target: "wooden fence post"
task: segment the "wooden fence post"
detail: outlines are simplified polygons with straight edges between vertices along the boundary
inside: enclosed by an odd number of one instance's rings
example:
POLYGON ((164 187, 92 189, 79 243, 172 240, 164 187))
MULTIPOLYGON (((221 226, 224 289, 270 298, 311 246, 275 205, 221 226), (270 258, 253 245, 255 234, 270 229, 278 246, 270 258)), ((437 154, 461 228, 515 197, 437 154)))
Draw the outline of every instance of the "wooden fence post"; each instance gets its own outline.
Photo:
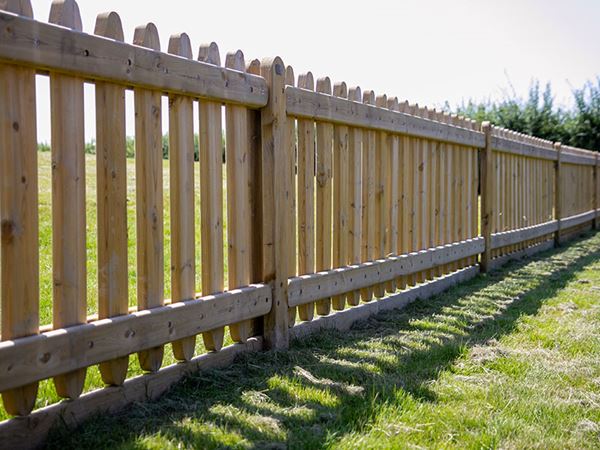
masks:
POLYGON ((561 158, 562 150, 560 142, 557 142, 553 144, 557 152, 557 160, 555 166, 555 185, 554 202, 555 218, 558 222, 558 226, 554 238, 555 246, 560 246, 561 218, 561 201, 562 203, 561 194, 561 158))
POLYGON ((488 272, 491 259, 491 243, 492 219, 494 212, 493 197, 494 177, 494 172, 492 156, 491 135, 492 128, 490 122, 482 122, 481 129, 485 136, 485 147, 480 153, 480 173, 481 205, 480 213, 481 215, 481 232, 485 242, 485 249, 481 256, 481 272, 488 272))
POLYGON ((264 331, 265 347, 272 349, 285 349, 289 346, 288 313, 288 280, 290 259, 289 254, 293 249, 294 242, 291 216, 293 212, 293 156, 290 145, 285 142, 287 134, 286 129, 285 77, 286 70, 282 60, 278 57, 263 60, 261 64, 261 74, 265 79, 269 89, 269 99, 267 104, 261 111, 261 129, 262 149, 261 153, 262 185, 262 198, 263 270, 264 282, 273 282, 273 299, 271 311, 264 319, 264 331))

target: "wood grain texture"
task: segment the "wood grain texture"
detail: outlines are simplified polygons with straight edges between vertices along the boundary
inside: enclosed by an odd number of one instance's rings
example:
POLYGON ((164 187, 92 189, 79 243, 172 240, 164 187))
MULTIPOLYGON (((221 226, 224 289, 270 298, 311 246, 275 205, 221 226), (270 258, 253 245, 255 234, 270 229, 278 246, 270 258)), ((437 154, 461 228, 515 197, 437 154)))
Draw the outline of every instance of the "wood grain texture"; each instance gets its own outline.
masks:
POLYGON ((321 317, 311 322, 306 322, 296 326, 292 331, 292 336, 297 339, 306 338, 311 334, 324 329, 335 329, 339 331, 348 330, 356 321, 366 320, 372 316, 383 312, 401 308, 416 300, 424 300, 442 292, 456 285, 475 277, 479 272, 478 267, 470 267, 426 283, 412 289, 394 294, 378 301, 364 304, 342 311, 337 312, 329 316, 321 317))
POLYGON ((285 66, 278 56, 273 59, 266 59, 261 62, 261 74, 265 79, 271 91, 268 104, 261 112, 262 151, 261 156, 263 173, 272 175, 272 177, 263 177, 262 194, 263 234, 263 280, 273 282, 273 306, 264 321, 264 335, 266 348, 285 349, 289 347, 289 333, 288 288, 287 281, 289 274, 290 251, 293 251, 294 242, 292 222, 290 217, 293 212, 293 156, 290 151, 291 147, 286 141, 286 117, 284 92, 285 88, 285 66))
MULTIPOLYGON (((315 124, 312 120, 298 119, 298 243, 298 271, 300 275, 313 273, 315 269, 315 124)), ((298 313, 301 321, 311 321, 314 316, 314 303, 308 303, 298 307, 298 313)), ((312 73, 308 72, 299 76, 298 87, 309 90, 314 90, 314 81, 312 73)))
POLYGON ((484 242, 482 237, 477 238, 419 251, 360 264, 356 266, 350 266, 298 277, 289 280, 289 301, 291 305, 297 305, 317 300, 323 297, 340 294, 378 283, 382 283, 398 277, 430 269, 439 265, 462 259, 479 253, 483 250, 484 242))
MULTIPOLYGON (((374 242, 374 253, 373 258, 378 259, 385 257, 387 216, 389 212, 389 208, 387 202, 388 192, 386 192, 386 172, 389 167, 388 134, 380 130, 375 136, 374 173, 375 173, 374 182, 374 231, 375 235, 374 242)), ((383 108, 387 107, 387 96, 385 94, 376 96, 375 105, 379 108, 383 108)), ((385 297, 385 285, 379 284, 373 288, 375 297, 380 298, 385 297)))
MULTIPOLYGON (((376 132, 373 130, 363 130, 362 137, 362 159, 363 163, 362 168, 362 243, 361 262, 371 261, 377 258, 375 254, 375 241, 376 237, 375 226, 376 215, 375 204, 375 186, 376 170, 375 163, 376 141, 376 132)), ((360 290, 362 301, 368 302, 372 300, 373 296, 373 288, 369 286, 360 290)), ((373 91, 369 90, 363 92, 363 103, 370 105, 375 105, 375 95, 373 91)))
MULTIPOLYGON (((28 68, 0 64, 0 248, 1 341, 38 333, 39 327, 39 305, 38 192, 36 115, 30 113, 36 109, 35 72, 28 68)), ((13 415, 27 415, 33 410, 39 384, 33 383, 2 392, 3 405, 7 413, 13 415)), ((0 1, 0 8, 28 17, 33 18, 30 1, 0 1)))
MULTIPOLYGON (((52 176, 53 288, 53 327, 60 328, 85 323, 86 319, 86 236, 84 142, 84 112, 83 79, 50 73, 51 120, 52 176)), ((81 32, 81 20, 77 4, 72 0, 57 0, 52 3, 50 11, 50 21, 62 26, 74 28, 81 32)), ((74 372, 58 376, 53 380, 58 396, 72 399, 77 398, 82 392, 86 372, 84 368, 74 372)))
MULTIPOLYGON (((223 172, 222 139, 222 108, 219 103, 202 100, 199 103, 199 142, 201 214, 201 262, 202 294, 207 295, 222 292, 224 288, 223 217, 223 172)), ((211 65, 220 66, 221 62, 218 46, 214 43, 200 45, 198 60, 211 65)), ((224 337, 224 328, 219 328, 202 334, 205 348, 210 351, 217 351, 222 348, 224 337)))
MULTIPOLYGON (((348 145, 349 135, 349 130, 347 126, 343 125, 334 125, 333 165, 333 250, 332 267, 342 267, 348 265, 348 231, 349 209, 348 195, 349 187, 349 149, 348 145)), ((348 93, 346 84, 343 82, 334 84, 333 95, 342 98, 347 98, 348 93)), ((334 310, 344 310, 346 299, 346 295, 332 296, 332 306, 334 310)))
MULTIPOLYGON (((193 98, 183 96, 171 95, 169 99, 169 163, 171 243, 171 289, 173 302, 189 300, 195 298, 195 260, 194 167, 194 135, 193 98)), ((191 45, 188 34, 182 33, 171 36, 168 48, 169 53, 189 59, 193 58, 191 45)), ((173 351, 175 358, 179 361, 188 361, 194 356, 195 344, 195 336, 191 336, 184 339, 173 342, 173 351)))
POLYGON ((446 124, 442 124, 423 118, 404 113, 378 108, 373 105, 359 104, 323 93, 317 93, 297 88, 289 87, 286 89, 287 105, 287 113, 292 116, 353 126, 396 133, 472 146, 480 148, 484 143, 484 136, 479 132, 446 124))
MULTIPOLYGON (((348 220, 349 260, 349 264, 357 264, 361 262, 361 250, 363 230, 362 229, 362 160, 362 129, 353 127, 349 129, 348 142, 349 173, 348 186, 348 200, 350 208, 348 220)), ((360 87, 351 87, 348 91, 348 99, 358 103, 362 102, 362 95, 360 87)), ((360 291, 353 291, 347 294, 347 301, 349 305, 354 306, 360 304, 360 291)))
POLYGON ((128 87, 156 90, 170 94, 179 94, 216 101, 239 104, 257 108, 264 106, 267 101, 268 91, 263 78, 191 60, 114 40, 110 40, 37 21, 33 27, 30 20, 0 11, 0 29, 5 38, 0 41, 0 60, 30 67, 43 72, 48 71, 89 79, 112 82, 128 87))
MULTIPOLYGON (((296 179, 297 175, 296 170, 296 156, 297 152, 296 143, 296 119, 291 117, 286 117, 286 133, 285 144, 289 147, 286 152, 289 156, 292 169, 290 174, 291 178, 291 185, 289 185, 291 197, 290 214, 289 219, 293 238, 296 238, 296 219, 297 215, 296 206, 296 179)), ((297 275, 297 267, 296 258, 297 256, 295 243, 296 239, 293 239, 294 245, 288 247, 287 252, 289 259, 288 276, 293 276, 297 275)), ((285 86, 295 86, 295 77, 293 69, 290 65, 286 67, 285 86)), ((288 312, 289 314, 288 325, 290 328, 294 326, 297 314, 296 307, 290 307, 288 312)))
MULTIPOLYGON (((98 241, 98 317, 102 319, 128 313, 128 275, 127 244, 127 177, 126 154, 125 101, 125 89, 121 86, 99 81, 95 86, 96 104, 96 149, 98 241)), ((129 357, 125 356, 118 359, 101 363, 100 370, 103 382, 109 385, 122 385, 126 376, 129 357)), ((123 40, 123 31, 120 18, 115 12, 99 14, 96 21, 95 34, 112 39, 123 40)))
MULTIPOLYGON (((226 131, 227 206, 227 213, 228 225, 227 229, 228 251, 228 274, 229 290, 250 284, 250 209, 249 184, 250 170, 248 152, 249 152, 247 111, 245 107, 234 105, 227 105, 225 109, 226 131)), ((248 320, 241 323, 230 325, 230 331, 232 338, 235 342, 245 342, 250 335, 251 324, 248 320)), ((239 51, 227 54, 225 64, 229 68, 245 72, 245 64, 243 52, 239 51)))
MULTIPOLYGON (((316 127, 316 137, 317 141, 316 158, 316 270, 326 270, 332 268, 332 160, 334 128, 332 124, 318 121, 316 127)), ((318 92, 331 96, 332 90, 330 79, 327 77, 317 80, 316 87, 318 92)), ((318 315, 326 315, 330 313, 331 307, 331 299, 325 298, 316 303, 316 308, 318 315)))
MULTIPOLYGON (((400 203, 400 185, 403 174, 400 165, 400 136, 396 135, 389 135, 389 141, 390 155, 389 166, 386 170, 386 184, 389 195, 389 212, 386 217, 387 221, 386 227, 388 231, 388 239, 386 243, 386 255, 399 255, 399 227, 400 223, 399 219, 400 203)), ((388 98, 387 108, 393 111, 399 111, 399 107, 398 98, 388 98)), ((396 280, 392 280, 386 284, 387 292, 392 293, 396 291, 397 287, 396 280)))
MULTIPOLYGON (((164 267, 163 194, 161 93, 137 87, 134 91, 135 126, 135 155, 136 201, 137 255, 137 303, 140 310, 161 307, 164 303, 164 267)), ((159 35, 153 23, 136 27, 134 35, 134 44, 156 50, 160 50, 159 35)), ((138 355, 141 368, 146 371, 155 372, 161 367, 163 355, 163 346, 141 351, 138 355)))
POLYGON ((175 303, 129 314, 101 320, 13 340, 0 342, 0 391, 5 390, 102 362, 150 348, 157 348, 163 344, 243 320, 247 320, 267 314, 270 310, 272 302, 271 289, 268 285, 260 284, 213 295, 205 296, 188 301, 175 303))

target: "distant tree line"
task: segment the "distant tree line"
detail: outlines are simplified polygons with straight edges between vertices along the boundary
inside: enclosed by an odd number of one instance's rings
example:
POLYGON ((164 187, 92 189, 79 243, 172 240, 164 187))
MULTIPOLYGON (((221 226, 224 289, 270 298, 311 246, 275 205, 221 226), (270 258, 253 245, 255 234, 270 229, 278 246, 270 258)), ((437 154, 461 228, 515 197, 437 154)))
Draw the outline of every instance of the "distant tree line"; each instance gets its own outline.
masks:
POLYGON ((593 82, 587 82, 582 88, 573 90, 574 106, 570 109, 555 107, 551 86, 548 82, 542 92, 539 81, 533 82, 529 90, 527 98, 517 96, 514 90, 501 101, 494 102, 490 101, 478 102, 470 101, 453 109, 447 104, 445 109, 478 121, 489 121, 495 125, 549 140, 581 148, 600 151, 600 76, 593 82))

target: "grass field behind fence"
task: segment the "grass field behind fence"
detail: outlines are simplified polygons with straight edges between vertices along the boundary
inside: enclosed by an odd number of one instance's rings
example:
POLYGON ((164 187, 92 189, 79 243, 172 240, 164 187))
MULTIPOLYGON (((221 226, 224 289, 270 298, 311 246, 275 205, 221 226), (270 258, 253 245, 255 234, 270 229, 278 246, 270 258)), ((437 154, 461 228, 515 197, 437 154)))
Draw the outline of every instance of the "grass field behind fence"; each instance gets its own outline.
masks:
POLYGON ((400 311, 387 312, 356 325, 350 332, 325 332, 292 344, 289 352, 271 352, 246 355, 226 369, 195 374, 178 384, 160 400, 141 404, 116 415, 99 415, 74 432, 58 430, 50 437, 49 448, 87 448, 108 447, 119 449, 232 448, 240 449, 261 448, 514 448, 575 449, 598 448, 600 433, 600 233, 567 246, 542 253, 533 260, 510 264, 499 272, 480 276, 443 294, 417 302, 400 311))

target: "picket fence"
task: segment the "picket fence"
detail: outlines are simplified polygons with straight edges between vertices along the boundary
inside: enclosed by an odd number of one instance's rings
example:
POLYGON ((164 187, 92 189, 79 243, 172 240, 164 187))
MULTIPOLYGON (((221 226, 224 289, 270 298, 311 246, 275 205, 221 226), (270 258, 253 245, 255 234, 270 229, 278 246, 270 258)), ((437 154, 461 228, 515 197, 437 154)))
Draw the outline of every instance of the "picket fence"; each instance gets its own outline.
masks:
POLYGON ((573 148, 414 105, 325 78, 314 80, 311 72, 297 76, 278 58, 246 61, 241 51, 227 54, 224 67, 216 44, 202 45, 195 61, 187 34, 172 35, 166 52, 161 52, 157 29, 152 23, 136 28, 132 45, 126 43, 117 13, 99 14, 93 34, 83 33, 78 7, 74 0, 54 0, 48 23, 33 20, 29 0, 0 0, 0 125, 1 305, 0 390, 6 412, 17 417, 0 424, 1 445, 12 448, 38 445, 56 421, 72 426, 100 411, 115 411, 134 401, 157 397, 190 370, 227 365, 242 351, 288 348, 290 338, 300 338, 321 328, 347 328, 358 319, 429 296, 515 258, 534 254, 600 223, 599 153, 573 148), (53 324, 40 324, 38 185, 36 118, 36 76, 49 77, 51 98, 53 324), (94 84, 96 95, 98 316, 87 317, 84 125, 84 82, 94 84), (133 90, 135 102, 136 307, 128 305, 127 203, 125 90, 133 90), (164 241, 161 97, 168 96, 171 269, 171 300, 164 299, 164 241), (58 396, 69 400, 34 411, 40 380, 52 379, 58 396), (87 368, 98 364, 105 387, 82 395, 87 368), (194 186, 194 107, 199 110, 199 193, 194 186), (137 353, 143 375, 126 380, 131 355, 137 353), (162 367, 164 350, 169 343, 179 364, 162 367), (199 334, 208 353, 194 355, 199 334), (196 242, 195 217, 199 214, 201 245, 196 242), (234 345, 222 348, 227 328, 234 345), (225 133, 226 163, 222 160, 223 129, 225 133), (201 271, 201 286, 196 285, 196 270, 201 271), (201 265, 194 264, 199 250, 201 265))

